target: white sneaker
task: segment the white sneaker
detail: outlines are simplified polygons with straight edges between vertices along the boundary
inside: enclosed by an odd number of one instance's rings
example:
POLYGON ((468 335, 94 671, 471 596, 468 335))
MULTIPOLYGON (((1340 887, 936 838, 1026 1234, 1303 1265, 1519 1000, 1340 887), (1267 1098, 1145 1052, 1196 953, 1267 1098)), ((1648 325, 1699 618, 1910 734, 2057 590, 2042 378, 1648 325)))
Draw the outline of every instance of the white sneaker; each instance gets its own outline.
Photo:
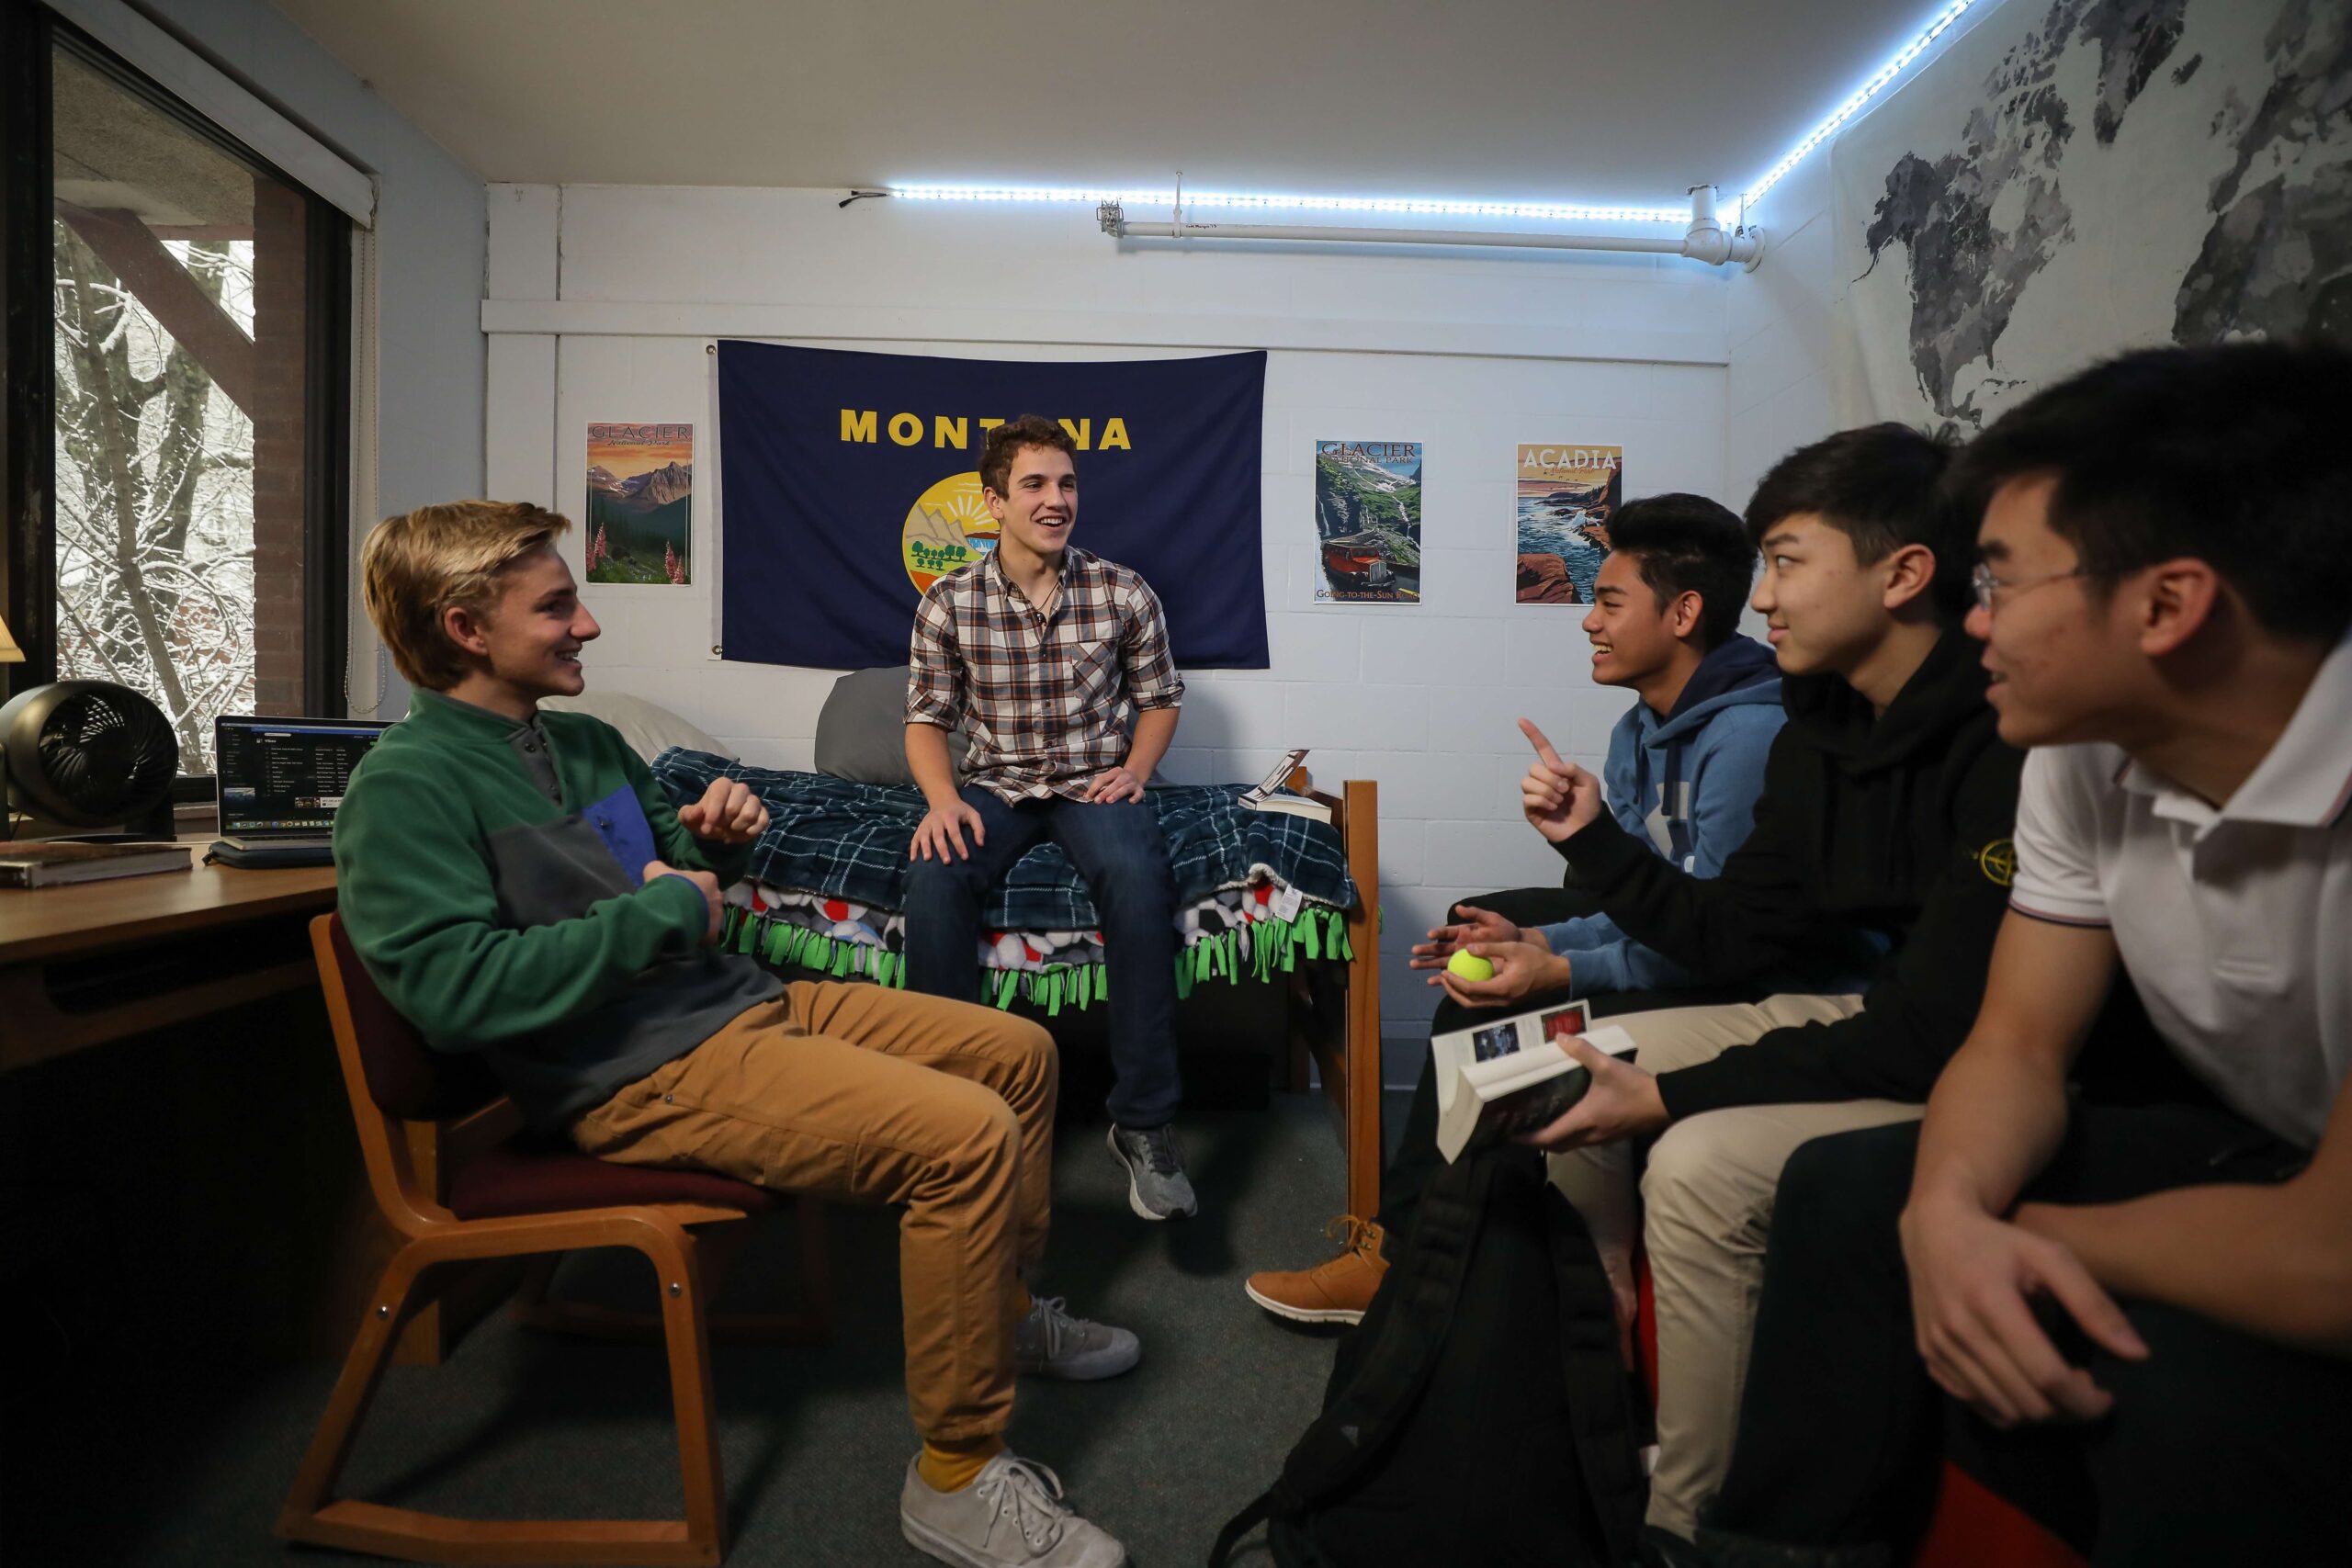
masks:
POLYGON ((935 1559, 965 1568, 1124 1568, 1128 1557, 1119 1542, 1065 1505, 1061 1484, 1052 1470, 1003 1450, 991 1458, 970 1485, 950 1494, 934 1490, 919 1473, 920 1456, 910 1463, 901 1495, 901 1529, 909 1543, 935 1559))

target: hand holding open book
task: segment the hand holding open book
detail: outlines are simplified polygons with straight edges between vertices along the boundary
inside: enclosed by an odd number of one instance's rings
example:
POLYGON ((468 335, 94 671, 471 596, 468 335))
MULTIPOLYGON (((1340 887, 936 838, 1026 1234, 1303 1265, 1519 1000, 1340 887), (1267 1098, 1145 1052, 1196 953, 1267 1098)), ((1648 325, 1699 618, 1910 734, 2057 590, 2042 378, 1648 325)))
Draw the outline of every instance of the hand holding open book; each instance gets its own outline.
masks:
POLYGON ((1634 1042, 1621 1027, 1590 1025, 1585 1005, 1572 1002, 1537 1010, 1431 1037, 1439 1105, 1438 1145, 1448 1160, 1544 1132, 1577 1105, 1593 1085, 1595 1070, 1607 1071, 1611 1058, 1631 1065, 1634 1042), (1573 1041, 1585 1052, 1582 1061, 1566 1043, 1573 1041))
POLYGON ((1563 1038, 1557 1044, 1589 1074, 1590 1087, 1573 1107, 1546 1126, 1519 1135, 1514 1141, 1553 1153, 1609 1144, 1660 1132, 1671 1122, 1655 1074, 1636 1065, 1630 1037, 1623 1029, 1608 1026, 1589 1032, 1587 1036, 1563 1038), (1600 1042, 1604 1033, 1613 1043, 1604 1049, 1600 1042))

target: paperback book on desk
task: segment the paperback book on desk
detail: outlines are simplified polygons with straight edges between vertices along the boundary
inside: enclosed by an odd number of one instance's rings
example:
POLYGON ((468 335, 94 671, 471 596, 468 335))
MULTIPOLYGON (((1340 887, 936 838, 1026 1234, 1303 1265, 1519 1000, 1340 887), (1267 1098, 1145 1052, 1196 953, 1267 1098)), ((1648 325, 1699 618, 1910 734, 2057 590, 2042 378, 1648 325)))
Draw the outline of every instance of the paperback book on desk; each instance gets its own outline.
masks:
POLYGON ((1539 1130, 1572 1108, 1589 1086, 1590 1073, 1562 1048, 1559 1041, 1576 1035, 1604 1054, 1631 1061, 1635 1044, 1627 1032, 1614 1025, 1590 1026, 1585 1004, 1571 1002, 1504 1017, 1433 1036, 1430 1044, 1439 1105, 1437 1143, 1448 1161, 1502 1144, 1516 1134, 1539 1130))
POLYGON ((187 870, 192 865, 189 848, 167 843, 94 844, 62 842, 12 844, 0 841, 0 887, 31 887, 187 870))

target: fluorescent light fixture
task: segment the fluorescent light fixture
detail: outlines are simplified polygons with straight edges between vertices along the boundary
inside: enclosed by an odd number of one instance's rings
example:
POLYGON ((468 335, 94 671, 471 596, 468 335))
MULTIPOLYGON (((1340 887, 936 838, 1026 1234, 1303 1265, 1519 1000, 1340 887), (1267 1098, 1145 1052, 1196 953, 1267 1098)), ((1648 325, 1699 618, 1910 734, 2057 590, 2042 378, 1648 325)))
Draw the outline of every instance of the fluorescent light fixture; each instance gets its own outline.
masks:
MULTIPOLYGON (((1596 221, 1689 224, 1690 216, 1688 207, 1636 207, 1244 193, 1187 190, 1182 198, 1186 212, 1203 209, 1249 209, 1485 218, 1555 222, 1596 221)), ((1998 0, 1947 0, 1923 30, 1739 197, 1742 221, 1749 206, 1890 85, 1972 6, 1998 0)), ((891 197, 909 200, 994 203, 1056 203, 1091 206, 1174 207, 1178 192, 1166 189, 909 184, 885 186, 891 197)))
POLYGON ((1747 207, 1787 175, 1805 156, 1864 108, 1979 0, 1948 0, 1922 32, 1883 65, 1871 78, 1739 197, 1743 221, 1747 207))
MULTIPOLYGON (((1665 222, 1683 226, 1690 220, 1688 207, 1648 208, 1222 192, 1187 189, 1182 195, 1185 211, 1213 208, 1495 218, 1544 221, 1607 221, 1665 222)), ((892 185, 886 187, 893 197, 912 200, 1007 203, 1026 202, 1095 205, 1106 202, 1140 207, 1173 207, 1178 194, 1172 189, 918 185, 892 185)))

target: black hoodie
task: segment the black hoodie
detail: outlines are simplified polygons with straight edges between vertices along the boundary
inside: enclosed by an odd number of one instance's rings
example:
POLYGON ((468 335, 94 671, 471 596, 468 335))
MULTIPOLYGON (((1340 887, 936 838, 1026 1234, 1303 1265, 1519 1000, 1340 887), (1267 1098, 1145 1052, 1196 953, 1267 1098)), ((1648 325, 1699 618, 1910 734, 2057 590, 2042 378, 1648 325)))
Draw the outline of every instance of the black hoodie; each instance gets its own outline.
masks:
POLYGON ((1972 1027, 1984 990, 1994 939, 2007 907, 2021 753, 1999 741, 1975 643, 1956 627, 1946 631, 1882 716, 1840 676, 1788 677, 1782 686, 1789 718, 1770 752, 1753 832, 1711 880, 1683 874, 1625 833, 1606 813, 1556 847, 1623 932, 1716 982, 1747 978, 1776 967, 1806 970, 1872 932, 1891 943, 1867 987, 1863 1010, 1844 1021, 1774 1030, 1715 1060, 1660 1075, 1659 1093, 1674 1118, 1736 1105, 1880 1099, 1923 1102, 1941 1067, 1972 1027))

